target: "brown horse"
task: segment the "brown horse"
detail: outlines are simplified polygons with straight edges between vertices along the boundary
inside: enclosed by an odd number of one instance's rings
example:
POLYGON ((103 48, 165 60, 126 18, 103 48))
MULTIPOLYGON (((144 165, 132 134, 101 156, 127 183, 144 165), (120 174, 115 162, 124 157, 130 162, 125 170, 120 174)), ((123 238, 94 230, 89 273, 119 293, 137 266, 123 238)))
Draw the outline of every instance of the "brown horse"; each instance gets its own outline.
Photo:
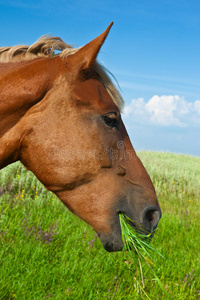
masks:
POLYGON ((31 46, 0 47, 0 169, 20 159, 25 167, 32 171, 47 189, 55 193, 58 197, 71 211, 89 224, 98 234, 103 245, 107 251, 121 251, 123 247, 119 217, 120 211, 135 221, 132 227, 137 227, 145 232, 153 232, 159 221, 161 213, 153 185, 150 178, 134 150, 128 136, 120 115, 123 101, 119 93, 104 68, 96 62, 97 55, 112 26, 112 22, 107 30, 95 39, 81 48, 75 49, 63 42, 60 38, 56 38, 44 36, 31 46), (55 54, 55 50, 60 50, 60 53, 55 54))

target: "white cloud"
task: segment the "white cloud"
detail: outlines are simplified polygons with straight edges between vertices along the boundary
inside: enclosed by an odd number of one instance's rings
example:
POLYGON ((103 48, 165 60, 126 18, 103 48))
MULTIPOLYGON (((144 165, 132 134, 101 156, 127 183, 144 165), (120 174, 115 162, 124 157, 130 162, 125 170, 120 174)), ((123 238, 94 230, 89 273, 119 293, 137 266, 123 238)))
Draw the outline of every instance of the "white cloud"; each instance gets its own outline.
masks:
POLYGON ((194 104, 194 108, 196 112, 200 115, 200 100, 196 100, 194 104))
POLYGON ((125 123, 127 121, 148 123, 156 125, 165 126, 174 126, 185 127, 191 125, 200 125, 200 100, 196 100, 195 102, 189 102, 182 97, 178 95, 163 95, 161 96, 155 95, 146 103, 143 98, 133 99, 130 104, 127 105, 124 110, 124 115, 125 123))

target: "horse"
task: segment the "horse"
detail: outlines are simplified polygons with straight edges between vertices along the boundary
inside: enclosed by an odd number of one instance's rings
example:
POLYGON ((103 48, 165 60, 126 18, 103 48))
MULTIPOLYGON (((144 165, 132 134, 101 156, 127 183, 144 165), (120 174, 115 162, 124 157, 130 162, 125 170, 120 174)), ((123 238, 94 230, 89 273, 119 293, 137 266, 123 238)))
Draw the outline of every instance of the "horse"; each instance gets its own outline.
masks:
POLYGON ((110 74, 97 60, 97 56, 113 24, 113 21, 104 32, 83 47, 75 48, 65 43, 61 38, 50 36, 43 36, 36 42, 30 46, 23 45, 0 48, 0 169, 19 160, 27 169, 32 171, 41 183, 58 197, 70 211, 89 224, 98 235, 106 251, 121 251, 124 246, 122 239, 119 214, 122 213, 132 220, 132 228, 141 230, 146 235, 153 234, 161 216, 161 211, 153 184, 149 176, 132 145, 121 117, 121 113, 124 103, 123 99, 110 74))

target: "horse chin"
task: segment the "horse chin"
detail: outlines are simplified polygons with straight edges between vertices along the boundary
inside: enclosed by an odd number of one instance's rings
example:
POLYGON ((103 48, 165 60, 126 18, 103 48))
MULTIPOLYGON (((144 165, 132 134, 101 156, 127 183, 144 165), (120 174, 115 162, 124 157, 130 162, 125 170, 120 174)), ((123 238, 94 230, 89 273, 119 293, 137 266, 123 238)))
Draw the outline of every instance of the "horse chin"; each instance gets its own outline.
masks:
POLYGON ((124 250, 123 249, 124 245, 123 243, 120 235, 112 233, 113 234, 106 234, 108 235, 102 234, 98 234, 99 237, 106 251, 111 252, 115 252, 124 250))

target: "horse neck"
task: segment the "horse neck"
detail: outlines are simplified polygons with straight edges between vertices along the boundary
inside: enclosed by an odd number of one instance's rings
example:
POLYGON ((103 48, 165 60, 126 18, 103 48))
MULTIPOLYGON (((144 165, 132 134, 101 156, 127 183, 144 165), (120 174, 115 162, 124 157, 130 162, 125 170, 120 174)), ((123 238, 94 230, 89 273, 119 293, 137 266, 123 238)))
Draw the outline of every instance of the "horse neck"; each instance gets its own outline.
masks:
POLYGON ((16 63, 0 64, 0 169, 13 162, 19 159, 17 153, 24 130, 20 127, 20 122, 23 117, 31 107, 43 99, 46 94, 51 88, 56 77, 59 73, 60 59, 56 58, 50 59, 44 58, 16 63))

